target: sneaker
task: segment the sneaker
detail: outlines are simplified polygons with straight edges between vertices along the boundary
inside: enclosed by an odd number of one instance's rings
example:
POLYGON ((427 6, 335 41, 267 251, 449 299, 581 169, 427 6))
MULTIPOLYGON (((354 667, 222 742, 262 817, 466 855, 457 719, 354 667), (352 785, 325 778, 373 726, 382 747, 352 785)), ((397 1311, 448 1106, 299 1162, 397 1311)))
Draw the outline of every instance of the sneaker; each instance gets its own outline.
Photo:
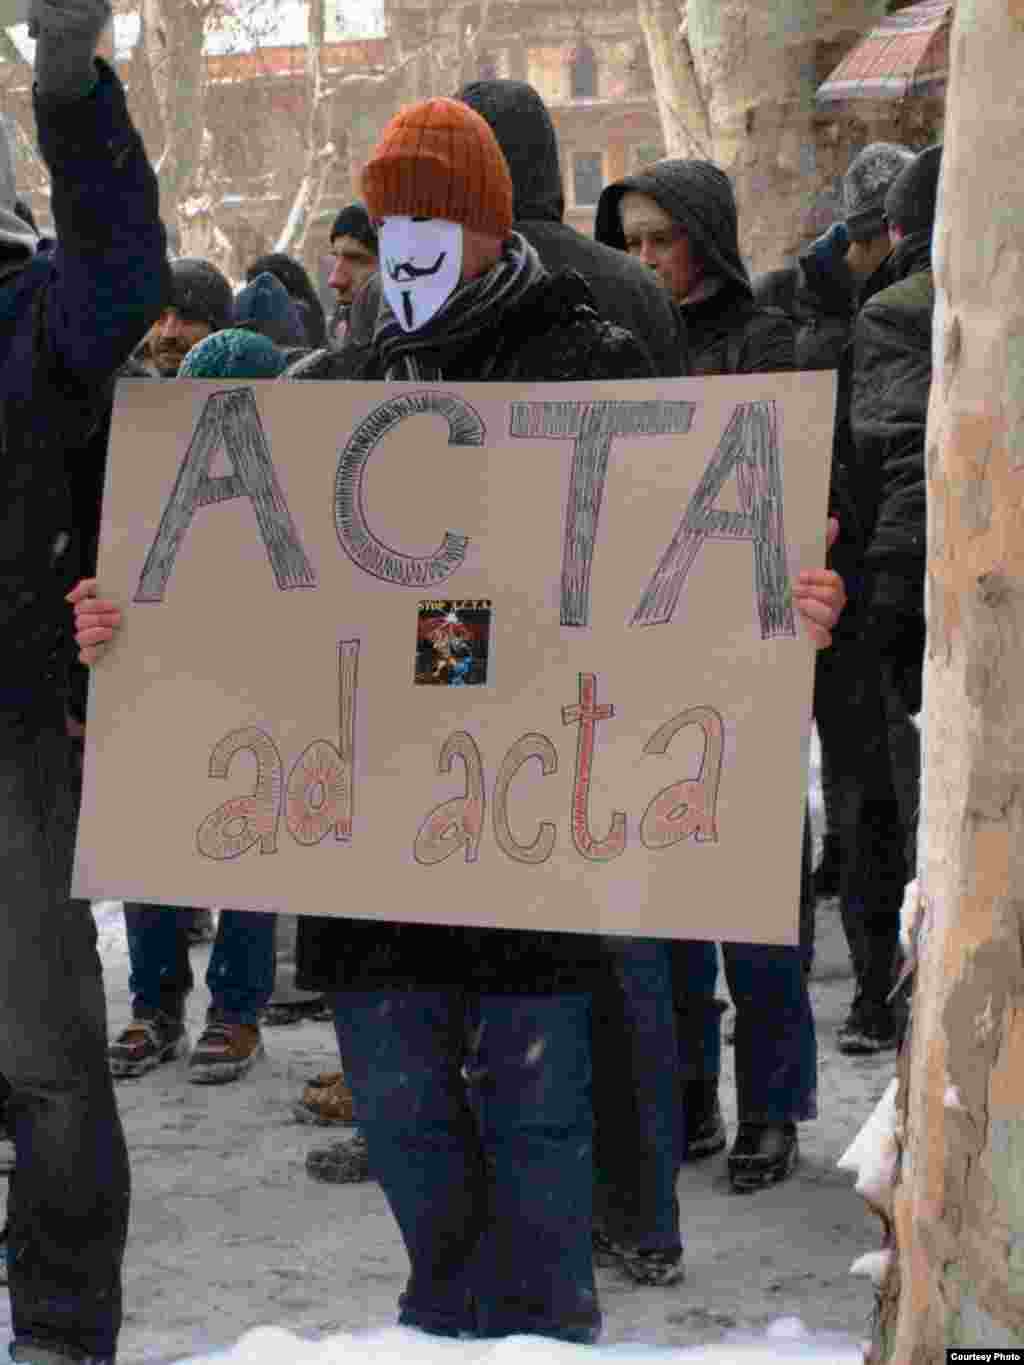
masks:
POLYGON ((142 1075, 186 1052, 188 1048, 188 1037, 183 1019, 171 1016, 160 1011, 155 1011, 151 1014, 135 1018, 109 1046, 108 1054, 111 1073, 116 1078, 128 1078, 142 1075))
POLYGON ((219 1084, 232 1081, 246 1074, 258 1058, 265 1055, 259 1026, 228 1022, 215 1016, 209 1018, 206 1026, 195 1046, 189 1060, 189 1078, 192 1082, 206 1084, 219 1084))
POLYGON ((595 1264, 614 1267, 621 1270, 637 1284, 652 1287, 663 1287, 680 1282, 685 1276, 682 1251, 670 1251, 662 1249, 645 1249, 629 1247, 616 1242, 599 1229, 593 1231, 593 1248, 595 1264))
POLYGON ((684 1162, 689 1163, 697 1162, 723 1150, 727 1143, 727 1132, 720 1107, 716 1080, 712 1082, 697 1081, 687 1084, 684 1090, 685 1146, 684 1162))
POLYGON ((332 1142, 323 1147, 313 1148, 308 1154, 306 1160, 306 1170, 313 1179, 326 1183, 349 1184, 371 1180, 366 1140, 358 1130, 354 1130, 350 1135, 332 1142))
POLYGON ((885 1003, 877 1004, 869 1002, 855 1001, 848 1017, 837 1033, 837 1049, 844 1055, 865 1056, 899 1048, 903 1027, 898 1012, 885 1003))
POLYGON ((301 1098, 292 1108, 297 1121, 324 1126, 339 1125, 351 1125, 353 1121, 353 1097, 342 1072, 319 1074, 305 1085, 301 1098))
POLYGON ((799 1147, 795 1123, 788 1122, 783 1124, 763 1125, 741 1123, 728 1160, 728 1168, 731 1187, 735 1192, 751 1192, 785 1180, 796 1166, 799 1154, 799 1147))

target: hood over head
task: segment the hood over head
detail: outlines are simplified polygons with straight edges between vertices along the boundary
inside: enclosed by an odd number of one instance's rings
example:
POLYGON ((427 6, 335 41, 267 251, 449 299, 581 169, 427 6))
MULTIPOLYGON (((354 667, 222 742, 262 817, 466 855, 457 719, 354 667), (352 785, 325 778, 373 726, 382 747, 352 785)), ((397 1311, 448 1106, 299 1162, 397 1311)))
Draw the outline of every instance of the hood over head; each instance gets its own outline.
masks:
POLYGON ((598 203, 594 236, 598 241, 623 251, 626 247, 619 207, 624 194, 635 192, 652 198, 685 232, 709 274, 730 282, 752 297, 750 278, 739 249, 737 207, 731 183, 725 173, 710 161, 673 159, 658 162, 605 188, 598 203))
POLYGON ((539 93, 528 83, 512 80, 496 79, 472 82, 463 87, 457 98, 468 105, 489 124, 508 164, 512 180, 514 200, 513 215, 516 222, 543 221, 561 222, 564 214, 564 197, 556 134, 548 111, 539 93))
POLYGON ((13 151, 7 120, 0 115, 0 254, 8 259, 12 256, 30 255, 35 252, 38 242, 38 233, 15 211, 16 195, 13 151))

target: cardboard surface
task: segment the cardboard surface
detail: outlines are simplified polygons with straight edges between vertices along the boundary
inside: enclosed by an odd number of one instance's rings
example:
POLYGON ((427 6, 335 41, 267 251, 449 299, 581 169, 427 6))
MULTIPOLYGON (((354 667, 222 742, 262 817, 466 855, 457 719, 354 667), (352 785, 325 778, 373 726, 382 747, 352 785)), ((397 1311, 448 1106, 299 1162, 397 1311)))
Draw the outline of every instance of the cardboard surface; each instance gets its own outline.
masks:
POLYGON ((118 388, 100 552, 101 590, 126 606, 122 636, 93 674, 75 887, 78 896, 338 915, 770 942, 795 942, 813 655, 788 598, 795 573, 823 562, 835 376, 825 373, 587 385, 532 386, 124 381, 118 388))

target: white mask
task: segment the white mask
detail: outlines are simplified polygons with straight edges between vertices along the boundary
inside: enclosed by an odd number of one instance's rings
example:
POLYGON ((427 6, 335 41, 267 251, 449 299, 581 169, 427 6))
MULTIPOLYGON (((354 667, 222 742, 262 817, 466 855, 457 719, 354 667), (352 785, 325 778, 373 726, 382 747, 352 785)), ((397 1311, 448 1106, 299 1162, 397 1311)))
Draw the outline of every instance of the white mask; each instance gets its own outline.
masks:
POLYGON ((379 233, 380 274, 384 294, 403 331, 410 332, 420 329, 440 311, 458 286, 462 271, 463 230, 461 225, 443 219, 422 219, 406 217, 388 217, 383 220, 379 233))

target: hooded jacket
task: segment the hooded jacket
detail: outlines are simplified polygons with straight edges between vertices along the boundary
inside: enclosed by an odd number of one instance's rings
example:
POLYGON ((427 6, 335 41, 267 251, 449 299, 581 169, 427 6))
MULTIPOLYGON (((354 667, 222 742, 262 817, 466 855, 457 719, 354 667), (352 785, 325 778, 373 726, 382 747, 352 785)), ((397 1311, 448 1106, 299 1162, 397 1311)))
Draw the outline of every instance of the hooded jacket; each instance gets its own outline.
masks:
MULTIPOLYGON (((35 250, 7 232, 8 218, 0 220, 0 423, 0 623, 6 644, 0 707, 24 709, 66 687, 71 651, 71 616, 63 597, 81 571, 96 525, 96 471, 102 468, 113 375, 160 313, 170 293, 165 234, 159 217, 157 182, 129 118, 122 88, 113 71, 99 60, 94 91, 79 100, 62 101, 35 94, 39 148, 50 172, 57 240, 35 250)), ((0 187, 9 197, 3 208, 13 210, 13 181, 0 176, 0 187)))
POLYGON ((597 240, 624 253, 626 245, 618 206, 626 193, 637 192, 655 200, 685 232, 706 269, 706 277, 719 282, 717 291, 694 302, 681 304, 691 373, 697 375, 785 371, 794 368, 794 327, 784 313, 756 305, 748 273, 740 253, 735 199, 727 175, 711 162, 690 160, 663 161, 605 188, 598 203, 595 232, 597 240))
MULTIPOLYGON (((533 994, 588 988, 602 959, 598 935, 458 927, 342 919, 301 917, 297 950, 297 985, 315 991, 458 985, 491 993, 533 994)), ((537 382, 654 378, 652 361, 634 337, 598 317, 587 286, 577 274, 551 278, 541 270, 524 295, 511 305, 495 307, 493 321, 467 345, 434 352, 443 380, 533 381, 537 382)), ((360 340, 337 351, 319 351, 288 372, 291 379, 383 379, 385 365, 364 321, 360 322, 360 340)), ((364 286, 355 302, 362 311, 380 290, 364 286)))
POLYGON ((854 282, 845 266, 836 260, 834 254, 823 250, 824 239, 819 239, 802 252, 795 266, 770 271, 758 277, 753 284, 755 301, 761 306, 780 309, 793 321, 795 328, 795 368, 799 370, 819 370, 838 369, 843 352, 849 341, 855 312, 856 292, 854 282))
POLYGON ((901 241, 871 282, 875 291, 865 301, 854 326, 849 421, 851 474, 866 531, 866 607, 922 618, 926 549, 926 502, 925 437, 932 372, 932 318, 934 303, 930 230, 913 233, 901 241))
POLYGON ((458 97, 488 121, 508 162, 514 190, 514 229, 533 245, 546 269, 553 275, 573 270, 587 282, 599 315, 629 331, 645 345, 661 378, 686 374, 679 316, 665 293, 649 271, 630 258, 582 235, 563 221, 564 200, 556 134, 548 111, 537 91, 527 83, 508 80, 488 80, 465 85, 458 97))

